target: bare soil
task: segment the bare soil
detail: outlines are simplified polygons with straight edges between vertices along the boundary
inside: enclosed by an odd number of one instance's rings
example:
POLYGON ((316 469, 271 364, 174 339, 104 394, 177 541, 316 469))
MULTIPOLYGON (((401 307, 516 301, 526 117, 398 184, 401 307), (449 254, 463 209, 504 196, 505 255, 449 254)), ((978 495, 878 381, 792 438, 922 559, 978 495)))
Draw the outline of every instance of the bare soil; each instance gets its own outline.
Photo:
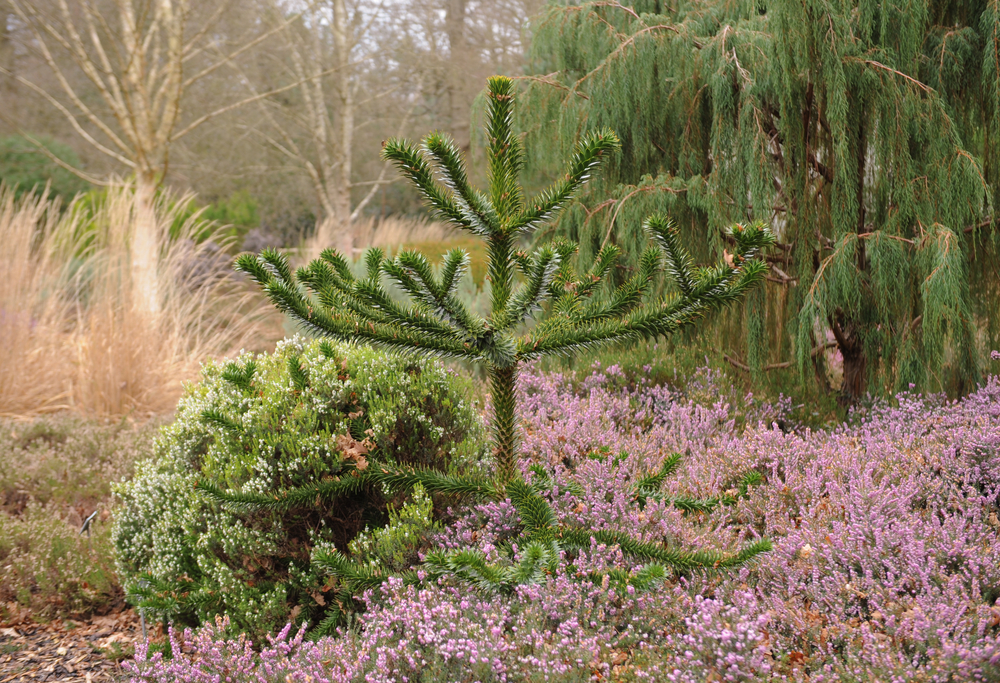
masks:
POLYGON ((0 683, 36 682, 111 683, 124 680, 124 673, 119 662, 132 653, 134 643, 143 637, 138 615, 130 609, 113 615, 93 617, 89 622, 56 621, 46 624, 33 623, 26 620, 20 623, 0 626, 0 683))

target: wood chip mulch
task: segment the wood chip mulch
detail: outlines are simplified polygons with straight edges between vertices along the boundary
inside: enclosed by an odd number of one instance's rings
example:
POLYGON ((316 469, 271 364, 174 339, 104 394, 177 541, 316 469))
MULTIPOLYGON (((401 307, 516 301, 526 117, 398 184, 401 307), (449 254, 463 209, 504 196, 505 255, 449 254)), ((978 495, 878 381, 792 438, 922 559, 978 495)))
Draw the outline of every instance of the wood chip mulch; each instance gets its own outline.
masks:
POLYGON ((94 617, 86 623, 62 622, 57 621, 46 624, 25 622, 15 625, 0 627, 0 683, 38 682, 111 683, 127 680, 117 660, 132 652, 134 642, 143 638, 138 616, 130 610, 117 614, 101 617, 94 617))

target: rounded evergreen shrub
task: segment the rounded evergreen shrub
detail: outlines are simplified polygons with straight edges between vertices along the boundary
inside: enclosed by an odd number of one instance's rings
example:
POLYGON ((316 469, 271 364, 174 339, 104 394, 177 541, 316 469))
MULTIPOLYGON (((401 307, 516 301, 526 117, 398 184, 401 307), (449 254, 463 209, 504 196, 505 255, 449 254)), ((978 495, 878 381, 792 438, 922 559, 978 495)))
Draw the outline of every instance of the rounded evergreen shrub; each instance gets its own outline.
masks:
POLYGON ((199 481, 227 491, 270 495, 384 465, 417 465, 451 473, 480 468, 488 446, 483 424, 469 397, 470 385, 440 363, 347 345, 296 338, 280 342, 274 354, 243 354, 234 362, 205 364, 200 382, 189 387, 179 404, 176 420, 164 428, 156 443, 154 459, 137 468, 138 476, 115 487, 118 504, 113 535, 119 570, 129 592, 174 620, 195 624, 224 611, 236 629, 261 635, 291 621, 317 623, 336 592, 326 576, 312 568, 310 559, 317 550, 337 550, 363 562, 379 562, 381 558, 414 556, 423 531, 433 529, 432 510, 421 493, 391 494, 377 486, 361 487, 356 493, 328 504, 318 498, 309 508, 239 514, 216 503, 195 488, 199 481), (375 532, 396 525, 399 532, 375 532), (400 548, 400 538, 411 547, 400 548))

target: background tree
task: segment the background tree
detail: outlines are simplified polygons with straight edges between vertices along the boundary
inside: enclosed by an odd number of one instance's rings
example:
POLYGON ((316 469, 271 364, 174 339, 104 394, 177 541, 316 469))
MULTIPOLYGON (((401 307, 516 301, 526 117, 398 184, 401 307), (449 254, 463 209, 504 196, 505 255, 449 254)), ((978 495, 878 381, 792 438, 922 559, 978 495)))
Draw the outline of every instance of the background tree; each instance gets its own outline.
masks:
MULTIPOLYGON (((387 131, 405 135, 413 130, 461 128, 460 147, 469 148, 469 106, 487 74, 520 72, 523 59, 523 29, 540 0, 466 0, 463 12, 447 14, 447 0, 408 0, 386 4, 327 0, 298 3, 282 0, 222 0, 191 4, 185 36, 189 39, 209 20, 215 23, 183 65, 185 77, 223 63, 183 89, 178 129, 222 109, 227 115, 210 117, 170 142, 168 172, 158 181, 181 191, 195 191, 201 203, 226 203, 248 192, 257 206, 260 224, 252 239, 287 245, 324 224, 336 232, 337 220, 326 220, 335 204, 355 218, 421 213, 418 195, 394 179, 377 152, 387 131), (351 60, 346 71, 335 64, 333 9, 343 4, 351 60), (342 117, 343 83, 349 84, 350 117, 342 117), (452 50, 448 31, 462 35, 467 49, 452 50), (259 95, 258 106, 228 108, 259 95), (266 33, 268 37, 243 52, 233 52, 266 33), (340 151, 348 129, 349 155, 340 151), (346 155, 350 173, 339 163, 346 155), (340 125, 353 118, 354 126, 340 125)), ((93 146, 73 128, 73 122, 38 91, 55 96, 97 140, 115 147, 72 105, 60 77, 125 141, 129 142, 95 85, 54 38, 44 32, 61 73, 50 69, 31 23, 24 22, 6 0, 0 0, 0 10, 8 9, 9 60, 0 66, 39 87, 34 91, 9 75, 0 75, 0 87, 15 93, 0 106, 0 135, 22 131, 36 139, 47 136, 72 148, 81 161, 75 168, 98 181, 134 171, 93 146)), ((87 5, 106 19, 99 34, 112 60, 122 24, 117 18, 119 0, 94 0, 87 5)), ((59 0, 39 0, 27 4, 57 27, 62 27, 59 0)), ((133 1, 137 16, 151 17, 152 3, 133 1)), ((67 2, 71 15, 84 27, 83 6, 67 2)), ((88 31, 79 29, 87 47, 92 48, 88 31)))
POLYGON ((431 3, 429 8, 439 17, 443 16, 443 30, 447 49, 445 67, 441 83, 441 97, 447 104, 447 127, 461 151, 467 155, 471 150, 472 140, 469 110, 486 77, 494 73, 514 74, 520 72, 528 36, 526 29, 532 16, 541 8, 542 0, 440 0, 431 3))
MULTIPOLYGON (((171 146, 198 126, 253 99, 231 101, 217 109, 192 117, 184 117, 184 96, 192 87, 241 55, 263 43, 276 30, 233 36, 218 33, 219 22, 230 2, 192 5, 188 0, 113 0, 70 4, 65 0, 7 0, 23 28, 26 46, 37 53, 56 79, 50 89, 0 64, 0 73, 38 96, 62 114, 73 129, 89 146, 135 176, 135 221, 130 243, 133 276, 144 296, 141 307, 152 314, 159 310, 157 271, 159 238, 153 213, 154 194, 169 172, 171 146)), ((27 130, 20 133, 53 161, 92 183, 105 184, 105 180, 88 174, 51 152, 27 130)))
POLYGON ((295 91, 259 100, 259 109, 249 109, 241 124, 307 177, 317 206, 317 244, 350 254, 355 237, 352 226, 381 189, 394 180, 387 177, 388 167, 373 154, 387 129, 403 135, 412 125, 458 129, 458 145, 469 150, 469 107, 479 85, 488 73, 517 70, 522 56, 520 36, 531 2, 515 1, 520 11, 502 12, 486 3, 469 4, 466 0, 415 0, 390 6, 349 0, 330 0, 310 4, 293 23, 284 20, 298 5, 278 0, 266 7, 272 22, 284 22, 279 48, 261 56, 260 63, 240 71, 239 78, 253 94, 290 82, 303 83, 295 91))
MULTIPOLYGON (((291 3, 273 2, 267 10, 272 22, 283 27, 280 33, 280 51, 267 60, 265 69, 256 69, 256 79, 241 71, 240 76, 255 98, 259 95, 261 79, 266 83, 264 90, 282 90, 276 83, 291 82, 302 84, 287 96, 260 98, 258 107, 266 125, 248 125, 252 131, 308 176, 319 209, 316 243, 325 247, 333 245, 351 255, 353 247, 353 224, 384 182, 384 169, 375 179, 358 180, 354 155, 356 130, 366 124, 368 114, 383 120, 390 117, 377 115, 380 108, 395 110, 388 96, 400 90, 402 85, 392 74, 381 73, 382 79, 367 81, 364 73, 372 69, 385 36, 375 34, 386 10, 385 6, 332 0, 310 4, 290 23, 286 18, 291 12, 291 3), (352 198, 358 188, 365 189, 356 203, 352 198)), ((420 83, 414 83, 401 94, 412 98, 420 83)), ((398 125, 405 127, 408 117, 404 112, 398 125)))
POLYGON ((706 245, 699 259, 729 248, 717 229, 734 221, 764 220, 780 240, 769 260, 768 286, 752 295, 744 319, 724 318, 730 355, 745 350, 749 366, 759 378, 765 368, 795 365, 826 387, 825 348, 833 345, 843 357, 843 395, 849 400, 914 384, 921 389, 965 391, 979 379, 987 344, 996 345, 998 312, 994 208, 1000 191, 1000 17, 997 2, 754 2, 636 0, 632 3, 596 2, 578 6, 550 5, 535 25, 525 122, 536 172, 549 172, 552 158, 589 132, 610 125, 622 135, 623 153, 603 182, 564 215, 557 232, 581 241, 581 253, 590 260, 608 243, 622 246, 627 268, 637 266, 643 241, 635 218, 655 210, 670 211, 692 243, 706 245), (558 137, 541 124, 559 121, 558 137))

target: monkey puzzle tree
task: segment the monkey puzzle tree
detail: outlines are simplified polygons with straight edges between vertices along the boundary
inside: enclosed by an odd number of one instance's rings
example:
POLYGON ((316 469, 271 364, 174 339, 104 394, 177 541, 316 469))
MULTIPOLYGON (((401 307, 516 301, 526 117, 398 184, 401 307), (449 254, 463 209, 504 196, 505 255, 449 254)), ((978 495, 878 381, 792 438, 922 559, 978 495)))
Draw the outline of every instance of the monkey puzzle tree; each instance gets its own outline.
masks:
POLYGON ((422 254, 406 250, 391 260, 375 248, 366 253, 367 276, 356 280, 345 256, 331 249, 293 275, 285 258, 275 251, 241 255, 236 267, 254 277, 274 303, 310 331, 323 336, 445 356, 485 365, 490 378, 496 481, 501 487, 518 476, 516 388, 519 366, 526 361, 597 346, 667 336, 696 322, 709 312, 739 300, 766 275, 767 265, 757 255, 774 240, 768 230, 758 225, 735 225, 726 232, 734 244, 731 261, 709 268, 695 268, 670 221, 656 214, 643 223, 654 244, 642 252, 634 275, 604 296, 595 296, 615 264, 620 249, 610 244, 601 249, 588 272, 576 273, 571 258, 577 247, 566 241, 543 246, 529 254, 519 249, 519 242, 550 220, 619 146, 617 135, 606 129, 585 137, 577 146, 562 178, 534 197, 526 198, 518 180, 525 158, 513 125, 515 85, 508 77, 489 79, 487 136, 490 189, 484 193, 469 185, 463 160, 452 141, 436 132, 425 137, 422 151, 404 140, 388 140, 382 154, 416 185, 438 216, 486 241, 492 311, 487 319, 475 315, 455 296, 459 281, 470 261, 467 253, 457 248, 446 254, 437 274, 422 254), (665 268, 678 292, 664 298, 648 299, 656 273, 665 268), (409 295, 414 303, 407 307, 396 302, 384 286, 385 277, 409 295), (547 303, 551 310, 541 323, 533 324, 533 318, 547 303), (445 185, 437 183, 429 159, 437 163, 445 185))
MULTIPOLYGON (((331 249, 293 274, 285 257, 275 251, 240 255, 236 267, 252 276, 276 305, 316 335, 392 349, 449 357, 486 365, 491 386, 494 471, 491 476, 451 473, 388 462, 351 468, 297 488, 265 492, 227 491, 202 481, 197 488, 210 499, 239 514, 278 514, 330 505, 368 491, 392 492, 420 486, 430 494, 509 498, 520 518, 521 534, 496 563, 476 549, 437 550, 427 553, 420 571, 403 571, 406 581, 453 577, 483 591, 509 593, 519 583, 536 581, 557 570, 564 552, 590 548, 592 541, 619 547, 624 555, 644 564, 634 573, 615 571, 616 580, 641 588, 664 578, 667 571, 734 567, 771 548, 766 538, 751 542, 732 553, 678 548, 666 543, 641 543, 622 531, 585 529, 561 523, 542 493, 552 488, 545 472, 534 467, 530 485, 519 471, 517 388, 519 368, 525 361, 602 345, 667 336, 695 323, 709 312, 738 301, 764 277, 767 266, 758 256, 774 239, 765 227, 735 225, 726 232, 734 245, 729 259, 714 267, 695 267, 671 223, 661 215, 650 216, 644 224, 653 244, 643 252, 633 275, 616 287, 603 288, 619 254, 617 246, 602 248, 589 271, 577 273, 573 264, 574 245, 560 241, 526 254, 518 245, 558 212, 620 144, 615 133, 604 129, 584 138, 577 146, 563 176, 545 191, 527 199, 519 183, 524 156, 513 126, 515 85, 508 77, 489 79, 487 135, 489 191, 473 189, 455 143, 438 133, 424 137, 422 149, 395 138, 385 143, 383 155, 417 186, 438 216, 486 241, 491 298, 490 316, 480 318, 457 298, 458 281, 469 265, 469 255, 457 249, 447 253, 436 271, 422 254, 405 251, 390 260, 377 248, 366 252, 367 275, 356 279, 347 257, 331 249), (656 274, 663 269, 678 291, 662 298, 652 296, 656 274), (385 285, 391 281, 412 299, 410 306, 398 303, 385 285), (433 161, 438 168, 444 184, 434 178, 433 161), (546 307, 548 314, 539 322, 534 316, 546 307)), ((315 634, 327 633, 354 604, 353 597, 383 582, 393 570, 352 559, 341 548, 316 548, 310 565, 331 578, 337 592, 315 634)), ((680 455, 667 457, 657 472, 639 473, 631 493, 637 506, 652 498, 687 511, 703 512, 736 501, 732 494, 706 501, 662 495, 660 485, 678 466, 680 455)), ((150 607, 177 601, 177 587, 161 583, 142 597, 150 607)), ((296 365, 292 369, 295 386, 307 386, 306 374, 296 365)), ((742 492, 760 476, 753 471, 735 485, 742 492)), ((190 596, 195 588, 186 586, 180 592, 190 596)))
POLYGON ((523 128, 534 154, 530 170, 546 175, 559 155, 589 131, 611 126, 622 136, 624 152, 592 191, 564 213, 554 232, 579 242, 582 260, 589 263, 604 244, 619 244, 625 265, 636 267, 645 243, 634 218, 656 211, 669 211, 704 260, 728 247, 717 228, 738 221, 762 220, 771 226, 781 249, 768 256, 767 284, 750 295, 745 315, 726 318, 726 351, 746 353, 753 370, 798 365, 825 385, 824 349, 834 345, 843 355, 845 399, 916 385, 922 390, 963 392, 976 384, 989 346, 1000 341, 995 205, 1000 194, 1000 7, 995 1, 950 3, 933 0, 821 1, 633 0, 629 2, 550 3, 534 27, 523 128))

